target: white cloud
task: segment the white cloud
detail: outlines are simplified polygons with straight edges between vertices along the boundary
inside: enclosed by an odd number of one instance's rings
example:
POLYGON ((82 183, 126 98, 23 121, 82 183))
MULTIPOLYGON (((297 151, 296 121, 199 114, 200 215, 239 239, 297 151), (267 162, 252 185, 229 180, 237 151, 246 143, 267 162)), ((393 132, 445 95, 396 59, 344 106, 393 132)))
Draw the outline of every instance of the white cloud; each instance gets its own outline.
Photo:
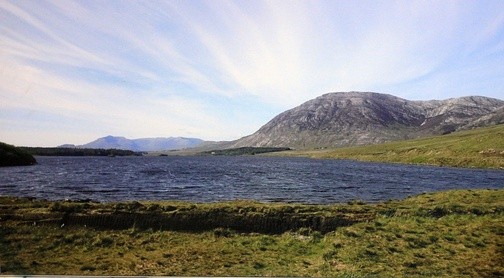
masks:
MULTIPOLYGON (((0 1, 0 86, 1 108, 8 112, 0 113, 2 129, 10 121, 31 129, 36 123, 67 139, 57 127, 62 125, 85 138, 107 132, 134 137, 163 136, 191 136, 214 140, 238 138, 252 132, 275 114, 329 91, 366 90, 393 93, 403 97, 425 98, 464 95, 474 91, 496 97, 503 93, 504 87, 498 77, 503 73, 499 65, 504 63, 504 4, 500 1, 477 2, 439 1, 380 2, 372 1, 190 1, 186 2, 86 1, 22 1, 0 1), (72 124, 82 126, 85 131, 77 132, 71 128, 72 124), (22 117, 16 117, 15 112, 24 113, 22 117), (30 120, 29 113, 38 116, 30 120)), ((0 131, 0 138, 15 138, 14 131, 0 131)), ((18 130, 20 140, 25 136, 30 132, 18 130)))

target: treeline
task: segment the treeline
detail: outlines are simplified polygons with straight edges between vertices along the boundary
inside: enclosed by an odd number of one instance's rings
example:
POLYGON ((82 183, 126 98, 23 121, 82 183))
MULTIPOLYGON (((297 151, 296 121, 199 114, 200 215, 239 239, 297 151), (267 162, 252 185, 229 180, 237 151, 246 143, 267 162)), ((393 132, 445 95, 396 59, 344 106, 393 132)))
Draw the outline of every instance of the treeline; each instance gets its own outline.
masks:
POLYGON ((143 154, 140 152, 135 152, 130 150, 108 149, 104 149, 72 148, 53 148, 31 147, 22 147, 20 148, 33 155, 40 156, 140 156, 143 154))
POLYGON ((9 166, 15 166, 32 165, 37 163, 35 159, 31 154, 20 148, 15 147, 15 146, 0 142, 0 167, 9 166))
POLYGON ((290 150, 292 150, 290 148, 286 147, 242 147, 240 148, 234 148, 230 149, 218 150, 207 151, 202 153, 204 155, 226 155, 230 156, 247 155, 252 155, 264 153, 275 152, 290 150))

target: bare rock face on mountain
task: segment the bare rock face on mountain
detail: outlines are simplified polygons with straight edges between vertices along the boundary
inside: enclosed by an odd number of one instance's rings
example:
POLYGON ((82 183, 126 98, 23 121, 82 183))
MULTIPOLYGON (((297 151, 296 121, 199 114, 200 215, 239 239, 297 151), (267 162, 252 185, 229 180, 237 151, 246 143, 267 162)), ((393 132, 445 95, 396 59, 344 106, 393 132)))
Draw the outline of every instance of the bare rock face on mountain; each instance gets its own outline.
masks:
POLYGON ((502 107, 471 122, 464 126, 463 125, 463 129, 470 129, 480 127, 495 125, 500 124, 504 124, 504 106, 502 107))
POLYGON ((459 130, 495 124, 503 122, 504 101, 496 99, 477 96, 457 98, 444 100, 420 101, 411 101, 385 94, 366 92, 341 92, 326 94, 305 103, 295 108, 281 113, 253 134, 232 142, 231 147, 255 146, 305 148, 342 146, 372 144, 395 140, 416 138, 424 136, 444 134, 459 130))
POLYGON ((469 97, 456 98, 439 101, 435 100, 429 101, 416 101, 415 103, 425 110, 425 121, 414 135, 436 135, 449 133, 455 131, 504 123, 498 119, 504 108, 504 101, 495 99, 478 96, 471 96, 469 97), (501 111, 499 115, 499 110, 501 111))

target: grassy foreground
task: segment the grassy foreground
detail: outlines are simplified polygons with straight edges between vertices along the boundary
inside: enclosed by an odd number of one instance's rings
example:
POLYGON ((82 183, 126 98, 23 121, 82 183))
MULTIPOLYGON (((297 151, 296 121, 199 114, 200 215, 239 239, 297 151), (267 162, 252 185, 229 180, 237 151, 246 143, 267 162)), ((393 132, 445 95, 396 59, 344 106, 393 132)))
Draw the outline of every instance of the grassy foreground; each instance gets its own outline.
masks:
POLYGON ((364 161, 406 163, 461 167, 494 168, 504 169, 504 124, 490 127, 482 128, 466 131, 456 132, 446 135, 410 140, 393 142, 375 145, 331 149, 287 151, 271 155, 292 156, 303 156, 315 158, 346 159, 352 159, 364 161))
POLYGON ((374 204, 355 202, 343 205, 317 206, 286 204, 266 204, 244 201, 226 203, 196 204, 174 202, 102 204, 87 202, 49 202, 40 200, 0 197, 0 267, 3 274, 152 275, 243 276, 316 276, 355 277, 367 276, 394 277, 402 276, 495 277, 504 276, 504 189, 498 190, 463 190, 424 194, 403 200, 374 204), (257 221, 255 229, 247 226, 251 223, 242 219, 257 221))

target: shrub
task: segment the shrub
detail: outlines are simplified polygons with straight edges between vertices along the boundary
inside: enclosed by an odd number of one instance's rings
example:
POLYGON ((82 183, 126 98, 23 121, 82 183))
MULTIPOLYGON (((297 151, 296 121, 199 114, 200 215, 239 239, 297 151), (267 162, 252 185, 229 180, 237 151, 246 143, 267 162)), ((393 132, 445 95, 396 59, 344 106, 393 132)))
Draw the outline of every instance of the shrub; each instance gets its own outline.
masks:
POLYGON ((161 210, 161 206, 158 204, 152 204, 148 206, 147 209, 149 211, 159 211, 161 210))
POLYGON ((96 269, 96 267, 87 265, 83 265, 80 269, 82 271, 95 271, 96 269))
POLYGON ((93 245, 94 245, 98 247, 109 247, 113 245, 114 241, 111 237, 105 237, 101 238, 97 238, 94 243, 93 245))
POLYGON ((437 206, 432 210, 431 210, 430 214, 434 217, 435 217, 439 218, 449 214, 452 212, 448 209, 449 208, 437 206))
POLYGON ((330 261, 335 258, 337 257, 337 252, 336 250, 333 250, 329 251, 323 254, 323 259, 326 261, 330 261))
POLYGON ((219 237, 231 237, 235 235, 235 232, 227 228, 216 228, 214 231, 214 236, 219 237))
POLYGON ((73 204, 71 203, 67 204, 59 202, 54 202, 49 206, 49 210, 52 212, 59 212, 72 213, 76 213, 81 212, 86 209, 89 208, 89 204, 73 204))

